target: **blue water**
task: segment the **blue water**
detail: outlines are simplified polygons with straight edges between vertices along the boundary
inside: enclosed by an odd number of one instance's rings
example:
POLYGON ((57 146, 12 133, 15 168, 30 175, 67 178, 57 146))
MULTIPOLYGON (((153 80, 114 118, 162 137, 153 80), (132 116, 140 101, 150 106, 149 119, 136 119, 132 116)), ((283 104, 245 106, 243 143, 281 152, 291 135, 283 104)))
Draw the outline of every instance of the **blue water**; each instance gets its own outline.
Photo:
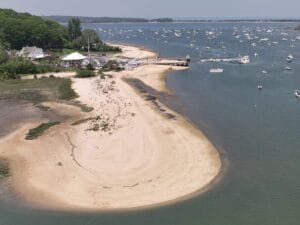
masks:
POLYGON ((37 225, 43 224, 102 225, 241 225, 300 225, 300 102, 294 96, 294 89, 300 89, 300 40, 296 40, 300 33, 291 29, 299 24, 286 23, 176 23, 174 24, 87 24, 83 26, 96 29, 104 40, 139 45, 152 49, 164 56, 178 58, 189 54, 193 61, 189 70, 170 74, 166 82, 176 95, 173 105, 194 123, 199 126, 216 145, 229 162, 228 167, 222 180, 206 194, 184 202, 165 207, 134 212, 85 214, 71 213, 47 212, 25 209, 14 209, 4 204, 0 204, 0 225, 16 225, 20 224, 37 225), (221 63, 199 63, 200 59, 215 57, 224 58, 238 57, 240 55, 250 55, 251 64, 244 65, 221 63), (213 75, 209 73, 209 68, 223 68, 225 73, 213 75), (290 64, 286 62, 286 58, 291 53, 296 59, 290 64), (263 85, 263 91, 256 90, 259 84, 263 85), (292 67, 292 71, 285 71, 286 66, 292 67), (267 37, 268 41, 259 41, 267 37), (254 53, 258 53, 259 57, 254 57, 254 53), (263 74, 263 69, 269 73, 263 74), (256 48, 251 44, 256 43, 256 48))

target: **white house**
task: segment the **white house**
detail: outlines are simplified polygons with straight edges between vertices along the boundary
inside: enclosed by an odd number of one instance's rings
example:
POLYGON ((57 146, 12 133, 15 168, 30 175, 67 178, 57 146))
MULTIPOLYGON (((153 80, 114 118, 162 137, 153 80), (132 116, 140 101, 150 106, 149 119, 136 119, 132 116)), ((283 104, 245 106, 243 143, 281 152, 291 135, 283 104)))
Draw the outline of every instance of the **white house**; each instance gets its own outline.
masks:
POLYGON ((36 60, 43 59, 49 57, 49 55, 45 54, 42 48, 40 48, 33 46, 32 47, 26 46, 27 47, 23 47, 22 50, 17 53, 17 56, 28 58, 32 60, 36 60))

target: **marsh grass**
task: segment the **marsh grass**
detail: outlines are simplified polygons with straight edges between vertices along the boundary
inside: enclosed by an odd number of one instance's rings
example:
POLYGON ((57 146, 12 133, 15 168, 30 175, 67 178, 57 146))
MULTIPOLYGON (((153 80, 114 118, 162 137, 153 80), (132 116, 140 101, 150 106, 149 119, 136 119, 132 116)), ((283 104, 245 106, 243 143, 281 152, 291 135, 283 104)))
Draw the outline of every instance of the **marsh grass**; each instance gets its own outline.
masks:
POLYGON ((35 106, 35 107, 42 111, 46 111, 45 112, 50 110, 50 107, 39 104, 38 104, 36 105, 35 106))
POLYGON ((91 117, 82 119, 76 121, 71 124, 73 126, 75 126, 85 123, 94 119, 93 117, 91 117))
POLYGON ((0 178, 2 177, 6 178, 4 177, 9 177, 10 175, 9 165, 7 160, 0 158, 0 178))
POLYGON ((91 112, 95 109, 91 107, 90 107, 85 104, 82 104, 81 102, 74 100, 76 101, 71 101, 70 104, 74 106, 78 107, 82 110, 80 111, 87 112, 91 112))
POLYGON ((37 127, 29 130, 29 131, 26 135, 26 140, 32 140, 36 139, 44 134, 44 132, 51 128, 52 127, 56 125, 60 124, 60 122, 51 122, 49 123, 43 123, 41 124, 37 127))

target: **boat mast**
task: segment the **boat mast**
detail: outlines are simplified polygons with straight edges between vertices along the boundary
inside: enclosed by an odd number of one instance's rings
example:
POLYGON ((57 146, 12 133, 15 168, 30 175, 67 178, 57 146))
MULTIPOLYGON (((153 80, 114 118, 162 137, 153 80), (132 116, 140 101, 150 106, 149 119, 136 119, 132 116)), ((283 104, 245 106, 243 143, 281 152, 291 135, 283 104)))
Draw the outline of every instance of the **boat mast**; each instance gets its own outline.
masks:
POLYGON ((88 33, 88 56, 90 60, 90 38, 88 33))

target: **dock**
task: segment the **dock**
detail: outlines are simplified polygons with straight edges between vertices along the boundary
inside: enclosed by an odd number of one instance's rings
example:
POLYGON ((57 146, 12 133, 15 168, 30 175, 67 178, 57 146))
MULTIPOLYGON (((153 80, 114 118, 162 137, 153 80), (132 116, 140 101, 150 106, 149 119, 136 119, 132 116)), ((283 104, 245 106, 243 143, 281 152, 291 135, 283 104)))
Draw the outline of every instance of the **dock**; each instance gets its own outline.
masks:
POLYGON ((188 67, 189 65, 189 61, 185 60, 176 60, 166 59, 162 59, 164 60, 160 60, 153 62, 153 64, 158 65, 164 65, 175 66, 188 67))

